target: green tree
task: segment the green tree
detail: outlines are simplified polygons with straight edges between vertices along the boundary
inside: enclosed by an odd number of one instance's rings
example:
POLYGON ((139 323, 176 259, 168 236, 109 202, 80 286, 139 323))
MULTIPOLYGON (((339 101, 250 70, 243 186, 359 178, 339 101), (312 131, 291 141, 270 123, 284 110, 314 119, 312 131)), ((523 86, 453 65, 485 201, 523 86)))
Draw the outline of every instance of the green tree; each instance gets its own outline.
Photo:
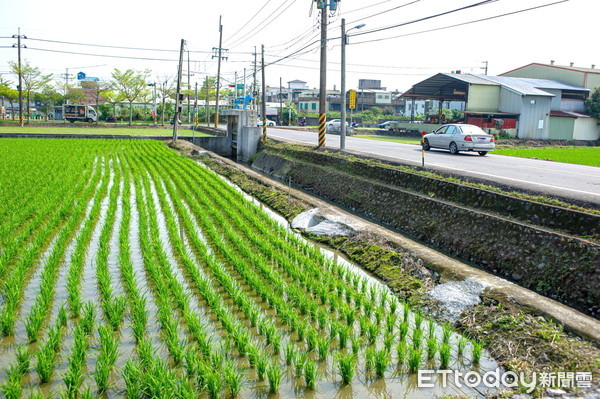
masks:
POLYGON ((298 116, 298 113, 296 109, 295 104, 288 102, 286 102, 284 107, 282 108, 282 112, 281 119, 283 123, 288 125, 292 125, 292 122, 296 121, 298 116))
POLYGON ((25 93, 28 119, 30 115, 30 103, 32 94, 46 85, 52 80, 52 74, 44 75, 41 72, 38 67, 33 67, 28 61, 24 61, 21 65, 13 61, 9 61, 10 71, 18 77, 21 72, 22 84, 22 89, 25 93))
POLYGON ((159 111, 161 115, 161 125, 164 126, 165 124, 165 113, 172 108, 166 105, 166 99, 170 98, 174 99, 175 93, 175 82, 172 76, 168 76, 164 75, 161 79, 157 79, 157 93, 161 100, 161 104, 159 108, 159 111))
POLYGON ((18 91, 11 88, 10 86, 10 82, 2 80, 0 76, 0 93, 1 107, 5 107, 5 99, 10 103, 15 102, 18 98, 18 91))
POLYGON ((116 67, 112 74, 114 82, 113 86, 123 99, 129 103, 129 126, 132 126, 133 114, 133 108, 132 103, 137 100, 146 96, 149 92, 146 82, 150 74, 150 70, 138 71, 131 69, 124 71, 120 71, 116 67))
POLYGON ((104 101, 111 106, 113 110, 112 115, 117 118, 116 105, 120 103, 124 100, 124 99, 119 92, 110 89, 105 91, 102 94, 104 101))
POLYGON ((43 105, 42 112, 46 118, 48 114, 53 113, 53 107, 62 100, 63 97, 53 85, 47 84, 39 91, 34 95, 34 99, 42 103, 43 105))
POLYGON ((585 101, 586 112, 591 115, 595 117, 600 119, 600 87, 599 87, 594 90, 594 91, 590 97, 585 101))

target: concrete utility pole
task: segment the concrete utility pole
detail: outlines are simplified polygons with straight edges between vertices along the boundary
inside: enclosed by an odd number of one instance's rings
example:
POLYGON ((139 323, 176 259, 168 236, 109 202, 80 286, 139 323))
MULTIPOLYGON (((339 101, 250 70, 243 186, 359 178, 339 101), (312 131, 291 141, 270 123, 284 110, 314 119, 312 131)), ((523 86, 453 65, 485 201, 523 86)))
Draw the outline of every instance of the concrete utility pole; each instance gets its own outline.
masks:
POLYGON ((256 100, 253 100, 253 103, 256 104, 257 90, 257 50, 255 45, 254 52, 254 68, 253 77, 252 96, 256 100))
POLYGON ((20 35, 20 28, 18 28, 18 34, 11 37, 13 38, 17 38, 18 58, 18 75, 19 80, 18 87, 19 97, 18 95, 19 105, 19 116, 20 126, 22 127, 24 126, 23 113, 23 106, 22 83, 22 77, 21 52, 21 48, 26 46, 21 46, 21 39, 27 39, 26 35, 20 35))
POLYGON ((207 74, 205 81, 206 92, 205 103, 206 120, 207 126, 208 128, 210 125, 210 119, 209 100, 209 79, 207 74))
POLYGON ((283 122, 283 113, 282 94, 282 79, 280 76, 279 100, 280 106, 279 105, 280 110, 279 111, 280 121, 280 125, 283 125, 282 120, 283 122))
POLYGON ((198 83, 196 80, 195 85, 195 92, 194 111, 194 116, 195 114, 194 121, 195 127, 199 126, 198 125, 198 83))
POLYGON ((342 18, 341 23, 341 37, 342 41, 341 46, 341 114, 340 149, 343 150, 345 149, 345 143, 347 127, 346 124, 346 59, 346 46, 348 41, 348 37, 347 32, 353 29, 359 29, 366 25, 362 24, 355 26, 347 31, 345 29, 345 20, 346 19, 342 18))
POLYGON ((222 26, 221 21, 222 17, 220 15, 219 24, 219 48, 213 48, 213 51, 217 51, 218 55, 213 55, 212 58, 218 58, 218 69, 217 73, 216 94, 216 101, 215 124, 215 128, 218 128, 219 118, 219 95, 220 83, 221 59, 227 59, 227 57, 222 56, 222 52, 228 50, 222 48, 222 26))
POLYGON ((263 143, 266 142, 267 137, 266 106, 266 94, 265 73, 264 50, 264 45, 262 45, 261 57, 262 61, 262 101, 261 108, 263 124, 263 130, 262 139, 263 143))
POLYGON ((327 12, 328 10, 327 5, 323 0, 321 7, 321 40, 320 63, 320 80, 319 103, 319 122, 318 145, 319 149, 325 147, 326 123, 326 79, 327 47, 327 12))
POLYGON ((181 101, 182 101, 181 94, 182 67, 183 61, 183 56, 185 44, 185 40, 181 39, 180 53, 179 60, 177 81, 176 92, 176 105, 174 117, 173 140, 173 142, 176 142, 178 138, 177 133, 178 135, 179 115, 180 115, 182 106, 181 101))
POLYGON ((190 53, 188 49, 187 54, 187 87, 188 91, 187 100, 187 120, 189 124, 191 118, 190 115, 190 97, 189 90, 191 90, 190 78, 192 74, 190 70, 190 53))
POLYGON ((484 74, 487 75, 488 73, 488 61, 483 61, 482 63, 486 64, 485 65, 484 67, 481 67, 481 69, 484 69, 484 74))

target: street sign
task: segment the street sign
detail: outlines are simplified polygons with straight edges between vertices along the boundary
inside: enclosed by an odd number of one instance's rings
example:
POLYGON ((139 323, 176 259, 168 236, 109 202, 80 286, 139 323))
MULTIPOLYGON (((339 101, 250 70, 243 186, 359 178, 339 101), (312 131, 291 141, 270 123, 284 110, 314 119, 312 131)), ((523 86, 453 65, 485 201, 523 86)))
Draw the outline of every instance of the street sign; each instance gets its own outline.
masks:
POLYGON ((356 109, 357 97, 357 91, 355 90, 349 90, 349 98, 348 105, 349 109, 356 109))
POLYGON ((237 90, 244 90, 244 84, 237 84, 237 90))
POLYGON ((86 74, 82 72, 78 72, 80 73, 77 73, 77 79, 80 80, 84 80, 86 78, 86 74))

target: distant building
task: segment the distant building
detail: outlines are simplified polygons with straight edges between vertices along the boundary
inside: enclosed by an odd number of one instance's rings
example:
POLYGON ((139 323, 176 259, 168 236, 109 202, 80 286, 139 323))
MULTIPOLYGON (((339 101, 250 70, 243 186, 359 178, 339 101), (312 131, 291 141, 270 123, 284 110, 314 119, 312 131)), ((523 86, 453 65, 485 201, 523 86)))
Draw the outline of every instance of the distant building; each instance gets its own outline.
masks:
POLYGON ((359 84, 358 89, 361 90, 372 90, 370 89, 377 90, 386 90, 386 88, 381 86, 381 80, 365 79, 359 79, 359 84))
POLYGON ((578 86, 593 90, 600 87, 600 69, 596 69, 596 65, 591 65, 591 68, 575 67, 573 63, 569 66, 562 66, 556 65, 552 62, 551 64, 532 63, 512 70, 504 73, 498 76, 554 80, 566 83, 574 86, 578 86))
POLYGON ((436 100, 442 103, 459 101, 464 103, 465 122, 474 124, 489 129, 500 128, 518 138, 581 140, 597 140, 600 136, 600 128, 596 119, 584 114, 584 102, 591 92, 588 88, 554 80, 510 77, 504 76, 499 77, 483 75, 455 74, 440 73, 414 85, 403 96, 411 101, 424 100, 436 100))

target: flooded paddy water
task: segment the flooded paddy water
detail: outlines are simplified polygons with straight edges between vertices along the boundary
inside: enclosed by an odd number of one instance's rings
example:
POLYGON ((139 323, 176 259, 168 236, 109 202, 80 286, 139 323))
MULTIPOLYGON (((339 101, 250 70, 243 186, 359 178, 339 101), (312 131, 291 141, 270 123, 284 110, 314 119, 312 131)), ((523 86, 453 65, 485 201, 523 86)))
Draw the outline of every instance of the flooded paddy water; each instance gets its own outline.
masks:
MULTIPOLYGON (((0 337, 0 387, 6 397, 28 396, 39 391, 43 396, 80 395, 87 391, 103 397, 156 396, 153 381, 159 381, 164 396, 227 397, 233 391, 238 397, 381 398, 431 398, 445 394, 484 398, 488 392, 483 383, 466 385, 449 377, 445 384, 439 370, 486 373, 499 367, 479 346, 398 300, 384 284, 338 255, 305 241, 280 217, 200 165, 174 154, 158 142, 88 142, 91 164, 96 153, 105 161, 97 163, 104 171, 60 255, 55 290, 37 341, 23 333, 24 320, 31 314, 50 255, 61 232, 58 228, 35 264, 28 271, 28 284, 24 284, 16 308, 15 330, 0 337), (418 370, 431 370, 430 377, 419 384, 418 370), (122 314, 117 310, 121 299, 126 304, 122 314)), ((63 140, 66 151, 51 154, 67 157, 73 141, 63 140)), ((2 318, 9 319, 11 309, 0 302, 2 318)), ((46 152, 43 142, 33 149, 46 152)), ((18 154, 19 142, 10 143, 18 154)), ((15 267, 16 258, 8 266, 15 267)))

